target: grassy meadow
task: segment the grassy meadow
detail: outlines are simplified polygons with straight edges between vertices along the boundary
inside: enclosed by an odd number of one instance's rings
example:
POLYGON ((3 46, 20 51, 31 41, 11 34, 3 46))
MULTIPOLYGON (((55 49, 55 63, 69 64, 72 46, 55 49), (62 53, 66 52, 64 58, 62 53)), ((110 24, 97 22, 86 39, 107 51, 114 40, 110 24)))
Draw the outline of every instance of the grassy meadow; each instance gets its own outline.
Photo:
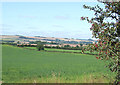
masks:
MULTIPOLYGON (((81 50, 72 50, 62 49, 50 48, 46 48, 43 50, 49 51, 50 53, 50 51, 63 52, 70 52, 73 53, 71 52, 81 53, 83 51, 81 50)), ((35 47, 23 47, 29 49, 37 50, 37 48, 35 47)), ((90 51, 85 51, 85 53, 90 53, 90 51)), ((97 54, 97 52, 93 52, 93 54, 97 54)))
MULTIPOLYGON (((59 51, 64 52, 62 51, 69 52, 83 52, 80 50, 72 50, 60 49, 50 48, 46 48, 43 50, 50 51, 59 51)), ((35 47, 23 47, 25 48, 37 50, 37 48, 35 47)))
MULTIPOLYGON (((43 51, 31 50, 17 47, 6 45, 2 45, 2 63, 3 69, 2 76, 3 82, 8 83, 49 83, 105 83, 112 82, 114 79, 114 73, 112 73, 108 70, 110 69, 105 68, 105 64, 103 61, 99 60, 97 60, 95 56, 91 55, 70 53, 47 52, 43 51)), ((79 51, 78 49, 77 51, 79 51)))

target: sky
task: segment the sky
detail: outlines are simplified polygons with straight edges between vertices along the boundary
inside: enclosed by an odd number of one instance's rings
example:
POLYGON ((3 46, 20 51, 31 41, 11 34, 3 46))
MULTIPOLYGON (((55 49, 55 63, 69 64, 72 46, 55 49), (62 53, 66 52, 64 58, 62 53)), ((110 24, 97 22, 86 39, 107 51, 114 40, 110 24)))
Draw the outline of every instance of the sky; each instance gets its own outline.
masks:
POLYGON ((87 21, 84 21, 80 20, 80 17, 85 16, 92 17, 94 16, 94 12, 87 10, 89 9, 84 9, 83 6, 85 4, 91 6, 96 6, 97 4, 101 6, 103 6, 104 5, 98 2, 2 2, 2 23, 0 23, 0 28, 2 28, 2 35, 16 35, 33 36, 37 36, 52 37, 67 38, 86 39, 92 38, 92 33, 90 30, 91 24, 87 23, 87 21))

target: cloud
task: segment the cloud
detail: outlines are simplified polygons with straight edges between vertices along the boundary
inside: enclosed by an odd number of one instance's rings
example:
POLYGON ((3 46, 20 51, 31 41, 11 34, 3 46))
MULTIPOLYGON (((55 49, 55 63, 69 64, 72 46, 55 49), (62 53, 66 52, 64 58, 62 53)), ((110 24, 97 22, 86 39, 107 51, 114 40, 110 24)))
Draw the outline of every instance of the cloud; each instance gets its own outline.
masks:
POLYGON ((54 18, 56 19, 67 20, 70 18, 67 16, 55 16, 54 18))
POLYGON ((57 25, 52 25, 52 27, 64 28, 63 27, 65 26, 57 25))

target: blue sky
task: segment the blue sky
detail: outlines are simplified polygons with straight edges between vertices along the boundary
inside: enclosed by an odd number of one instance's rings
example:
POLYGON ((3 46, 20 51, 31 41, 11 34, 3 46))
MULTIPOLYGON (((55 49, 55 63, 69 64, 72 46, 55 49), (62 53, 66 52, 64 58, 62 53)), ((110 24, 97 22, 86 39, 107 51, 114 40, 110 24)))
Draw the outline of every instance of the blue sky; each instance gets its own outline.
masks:
POLYGON ((91 26, 91 24, 89 24, 85 21, 81 21, 80 18, 80 17, 85 16, 92 17, 94 16, 94 12, 88 10, 83 8, 83 6, 84 4, 92 6, 94 6, 98 4, 102 6, 104 6, 100 3, 96 2, 3 2, 2 5, 2 23, 0 24, 2 27, 2 34, 7 35, 16 35, 35 36, 40 36, 51 37, 70 38, 74 38, 85 39, 92 38, 92 34, 90 30, 89 29, 91 26))

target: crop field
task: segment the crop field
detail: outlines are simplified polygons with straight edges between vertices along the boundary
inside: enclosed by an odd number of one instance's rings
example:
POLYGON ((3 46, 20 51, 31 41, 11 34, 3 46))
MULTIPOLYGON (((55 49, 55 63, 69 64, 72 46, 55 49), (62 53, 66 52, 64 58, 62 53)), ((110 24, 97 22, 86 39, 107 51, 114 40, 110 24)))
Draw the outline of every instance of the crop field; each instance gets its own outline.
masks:
MULTIPOLYGON (((52 51, 65 52, 74 52, 79 53, 83 51, 81 50, 70 50, 62 49, 50 48, 45 48, 44 50, 48 51, 52 51)), ((26 48, 36 50, 38 49, 35 47, 23 47, 26 48)), ((89 51, 85 51, 85 53, 91 53, 89 51)), ((97 54, 97 52, 94 52, 92 53, 97 54)))
MULTIPOLYGON (((80 50, 69 50, 61 49, 49 48, 45 48, 46 51, 60 51, 73 52, 83 52, 80 50)), ((23 47, 25 48, 37 50, 37 48, 35 47, 23 47)))
POLYGON ((103 83, 112 82, 114 79, 115 74, 110 72, 108 68, 105 68, 105 64, 103 61, 99 60, 97 60, 95 56, 92 55, 67 53, 49 52, 33 50, 26 49, 12 46, 6 45, 2 45, 2 67, 3 65, 2 74, 2 78, 3 82, 8 83, 49 83, 97 83, 103 83))

